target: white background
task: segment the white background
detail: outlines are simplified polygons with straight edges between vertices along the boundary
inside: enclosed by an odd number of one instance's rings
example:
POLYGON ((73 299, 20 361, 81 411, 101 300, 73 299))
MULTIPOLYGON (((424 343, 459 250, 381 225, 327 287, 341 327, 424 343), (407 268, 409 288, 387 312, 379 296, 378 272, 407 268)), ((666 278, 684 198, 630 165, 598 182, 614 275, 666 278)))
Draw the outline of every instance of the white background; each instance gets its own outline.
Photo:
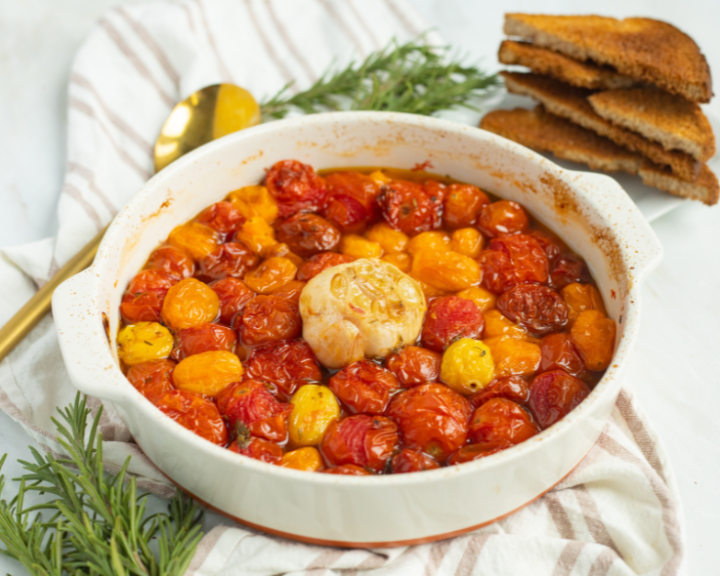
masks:
MULTIPOLYGON (((652 224, 665 249, 665 259, 644 285, 642 327, 629 370, 629 381, 666 446, 677 478, 685 513, 688 575, 720 574, 720 286, 720 209, 687 202, 652 224)), ((72 56, 104 10, 121 2, 110 0, 0 0, 0 248, 52 236, 56 228, 56 205, 63 174, 66 131, 66 90, 72 56)), ((496 58, 504 12, 593 13, 615 16, 649 16, 669 21, 691 35, 702 48, 713 70, 720 71, 720 2, 706 0, 577 2, 550 0, 544 2, 468 0, 410 0, 429 24, 460 52, 492 69, 497 67, 496 58)), ((13 461, 27 455, 28 436, 9 417, 0 412, 0 452, 9 452, 5 475, 11 478, 21 470, 13 461)), ((17 564, 0 557, 0 573, 22 573, 17 564)), ((708 106, 714 116, 720 117, 720 98, 708 106)))

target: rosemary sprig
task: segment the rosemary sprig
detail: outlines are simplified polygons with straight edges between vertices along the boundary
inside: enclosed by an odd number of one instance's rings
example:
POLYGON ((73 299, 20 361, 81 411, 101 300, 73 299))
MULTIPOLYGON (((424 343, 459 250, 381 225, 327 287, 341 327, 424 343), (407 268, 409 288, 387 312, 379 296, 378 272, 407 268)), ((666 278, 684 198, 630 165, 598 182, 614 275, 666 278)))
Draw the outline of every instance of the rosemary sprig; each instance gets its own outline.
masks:
MULTIPOLYGON (((50 454, 42 454, 30 447, 35 462, 19 461, 27 472, 17 480, 20 484, 18 495, 8 502, 0 499, 0 539, 5 547, 0 553, 18 559, 32 576, 53 576, 89 574, 101 576, 180 576, 187 569, 202 535, 199 524, 201 514, 192 500, 186 500, 179 492, 169 505, 168 513, 146 514, 147 494, 138 495, 135 478, 127 474, 130 457, 119 472, 112 476, 103 469, 102 436, 97 430, 102 406, 88 428, 89 411, 85 398, 78 394, 74 403, 59 412, 64 423, 52 419, 59 433, 58 441, 69 457, 56 459, 50 454), (53 495, 53 501, 26 507, 25 498, 30 492, 53 495), (159 553, 153 553, 152 541, 159 553), (43 511, 50 517, 43 518, 43 511)), ((0 494, 5 484, 5 477, 0 475, 0 494)), ((0 459, 0 469, 5 461, 6 455, 0 459)))
POLYGON ((274 96, 261 104, 262 115, 268 118, 282 118, 294 108, 309 113, 347 109, 352 110, 382 110, 429 115, 439 111, 460 107, 478 109, 471 103, 474 99, 498 84, 497 75, 489 75, 476 67, 462 64, 458 61, 447 58, 448 47, 426 47, 422 38, 402 44, 393 41, 385 49, 372 53, 360 65, 352 61, 345 69, 333 71, 332 65, 312 87, 295 95, 287 95, 293 83, 289 83, 274 96))

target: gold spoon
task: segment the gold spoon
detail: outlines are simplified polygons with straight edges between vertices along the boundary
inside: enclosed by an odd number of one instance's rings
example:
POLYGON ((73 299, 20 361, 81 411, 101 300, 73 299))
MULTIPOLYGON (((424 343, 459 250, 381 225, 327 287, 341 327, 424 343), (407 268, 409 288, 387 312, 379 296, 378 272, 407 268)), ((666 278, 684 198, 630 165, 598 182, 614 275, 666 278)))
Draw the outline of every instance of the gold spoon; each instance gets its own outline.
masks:
MULTIPOLYGON (((250 93, 242 88, 231 84, 218 84, 203 88, 176 105, 168 117, 155 144, 154 153, 155 171, 159 171, 181 156, 210 141, 240 130, 259 124, 261 120, 260 107, 250 93)), ((52 294, 61 283, 91 265, 107 226, 69 261, 45 284, 31 298, 0 330, 0 362, 4 359, 50 310, 52 294)))

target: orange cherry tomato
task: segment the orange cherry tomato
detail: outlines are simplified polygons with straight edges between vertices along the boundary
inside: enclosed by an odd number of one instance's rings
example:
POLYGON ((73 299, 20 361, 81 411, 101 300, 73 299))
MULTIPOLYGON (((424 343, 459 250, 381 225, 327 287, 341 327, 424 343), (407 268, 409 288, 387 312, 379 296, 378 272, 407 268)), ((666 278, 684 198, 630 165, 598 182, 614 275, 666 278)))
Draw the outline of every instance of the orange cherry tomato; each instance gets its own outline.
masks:
POLYGON ((238 332, 243 342, 248 345, 255 345, 264 344, 281 340, 290 340, 301 336, 302 322, 297 303, 290 299, 275 295, 268 296, 257 296, 246 305, 241 316, 237 314, 233 322, 233 326, 238 332))
POLYGON ((197 216, 196 221, 206 225, 227 237, 233 234, 240 229, 246 218, 231 202, 223 201, 214 204, 205 209, 197 216))
POLYGON ((293 160, 279 161, 271 167, 266 176, 265 183, 268 190, 277 203, 280 217, 285 218, 301 211, 318 211, 325 203, 327 192, 327 185, 324 179, 319 176, 312 167, 293 160))
POLYGON ((474 410, 493 398, 505 398, 519 404, 526 404, 529 399, 529 386, 527 381, 520 376, 514 375, 494 379, 488 386, 487 386, 469 398, 471 404, 474 410))
POLYGON ((248 287, 257 293, 262 294, 268 294, 273 292, 294 279, 297 271, 297 267, 291 260, 281 257, 273 257, 267 259, 256 269, 247 273, 244 277, 244 281, 248 287))
POLYGON ((224 421, 215 404, 194 393, 178 390, 167 392, 155 405, 165 414, 186 428, 209 441, 222 446, 226 445, 228 441, 228 431, 224 421))
POLYGON ((542 372, 557 370, 563 370, 574 376, 580 376, 584 371, 584 363, 575 346, 567 333, 556 333, 550 334, 542 338, 540 345, 541 351, 541 361, 539 370, 542 372))
POLYGON ((236 440, 227 448, 232 451, 244 456, 268 463, 278 465, 282 461, 283 455, 283 450, 279 445, 261 438, 253 437, 246 441, 236 440))
POLYGON ((464 184, 450 184, 446 189, 443 216, 443 224, 450 229, 454 229, 467 227, 475 225, 480 211, 483 206, 490 204, 490 199, 485 193, 475 186, 464 184))
POLYGON ((616 328, 614 320, 608 318, 598 310, 587 310, 580 313, 575 320, 570 332, 570 338, 577 348, 584 362, 586 369, 592 371, 603 371, 609 366, 614 352, 616 328))
POLYGON ((530 386, 530 393, 529 406, 536 421, 542 429, 547 428, 564 417, 587 397, 590 391, 587 385, 580 379, 562 370, 555 370, 541 374, 534 379, 530 386))
POLYGON ((227 327, 216 324, 207 323, 180 330, 177 334, 177 344, 172 354, 172 358, 179 361, 189 356, 210 351, 226 351, 234 353, 237 342, 237 336, 234 330, 227 327))
POLYGON ((144 270, 137 274, 130 282, 122 299, 120 309, 121 314, 126 323, 131 324, 142 322, 159 322, 163 303, 169 290, 176 281, 169 273, 161 270, 144 270))
POLYGON ((320 446, 320 451, 329 464, 335 466, 350 464, 380 472, 385 466, 390 457, 396 452, 399 446, 399 435, 397 425, 386 417, 361 414, 334 421, 328 426, 320 446))
POLYGON ((391 461, 391 469, 393 474, 416 472, 440 468, 438 462, 428 455, 416 450, 404 449, 394 455, 391 461))
POLYGON ((255 297, 255 293, 250 290, 242 281, 236 278, 227 278, 210 283, 209 286, 218 296, 220 303, 220 316, 219 321, 227 325, 231 325, 234 316, 243 309, 246 304, 255 297))
POLYGON ((532 421, 529 414, 519 405, 512 401, 505 398, 492 398, 476 409, 471 419, 469 429, 470 442, 475 443, 507 443, 513 445, 524 441, 538 433, 539 429, 532 421))
POLYGON ((479 339, 482 335, 484 327, 484 317, 477 305, 472 301, 455 296, 449 296, 433 299, 429 304, 422 332, 422 342, 425 347, 438 352, 445 350, 455 339, 462 338, 479 339))
POLYGON ((172 378, 172 372, 175 366, 173 361, 166 359, 162 359, 136 364, 130 367, 127 373, 127 377, 131 384, 144 396, 152 403, 155 404, 168 392, 174 390, 172 378))
POLYGON ((400 384, 392 372, 370 361, 362 360, 349 365, 338 372, 330 379, 328 386, 337 397, 347 408, 350 413, 383 414, 390 400, 391 393, 400 388, 400 384))
POLYGON ((174 330, 178 330, 213 321, 219 316, 220 304, 218 295, 205 284, 194 278, 189 278, 179 282, 170 288, 163 302, 161 317, 164 323, 174 330))
POLYGON ((372 475, 372 473, 358 466, 351 464, 347 464, 335 467, 323 470, 322 473, 328 474, 339 475, 361 476, 365 476, 372 475))
POLYGON ((437 382, 439 377, 442 355, 426 348, 415 346, 407 346, 398 352, 391 355, 387 358, 385 367, 393 373, 403 387, 407 388, 427 383, 437 382))
POLYGON ((303 262, 298 269, 297 275, 297 279, 306 282, 313 278, 325 270, 337 265, 351 262, 355 260, 353 257, 342 254, 327 252, 329 253, 317 254, 312 256, 303 262))
POLYGON ((481 207, 477 220, 477 227, 488 237, 494 238, 503 234, 515 234, 524 232, 529 226, 529 219, 526 212, 520 204, 511 201, 501 200, 481 207))
POLYGON ((170 275, 175 282, 193 276, 195 272, 195 264, 193 258, 184 250, 175 246, 165 245, 154 250, 151 254, 146 264, 145 268, 161 271, 170 275))
POLYGON ((307 384, 316 384, 321 382, 322 376, 320 367, 309 345, 303 340, 294 340, 290 341, 282 340, 254 348, 245 364, 247 375, 252 378, 268 382, 277 387, 279 396, 289 399, 300 386, 307 384))

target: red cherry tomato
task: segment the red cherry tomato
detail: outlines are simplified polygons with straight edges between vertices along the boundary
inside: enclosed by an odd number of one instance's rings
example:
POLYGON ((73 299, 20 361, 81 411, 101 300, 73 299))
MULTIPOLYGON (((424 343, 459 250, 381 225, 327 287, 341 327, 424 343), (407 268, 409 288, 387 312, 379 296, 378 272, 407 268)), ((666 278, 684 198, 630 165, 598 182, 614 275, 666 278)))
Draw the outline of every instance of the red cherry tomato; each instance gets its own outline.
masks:
POLYGON ((512 201, 501 200, 484 206, 481 208, 478 216, 477 225, 481 232, 487 236, 492 238, 504 234, 514 234, 524 232, 529 227, 529 219, 525 211, 521 205, 512 201))
POLYGON ((310 383, 319 383, 322 378, 321 369, 309 345, 303 340, 294 340, 292 341, 279 341, 254 348, 245 364, 245 368, 248 376, 252 378, 265 381, 277 386, 279 394, 285 398, 289 398, 300 386, 310 383))
POLYGON ((399 444, 399 434, 396 424, 384 416, 372 416, 361 414, 334 421, 327 428, 320 446, 320 451, 328 463, 335 466, 350 464, 380 472, 385 466, 389 458, 397 451, 399 444))
POLYGON ((242 281, 236 278, 226 278, 209 284, 210 288, 218 295, 220 302, 220 317, 219 321, 226 325, 230 325, 235 315, 242 310, 247 303, 254 298, 255 293, 248 288, 242 281))
POLYGON ((362 360, 349 365, 335 374, 330 380, 328 386, 343 403, 351 413, 383 414, 390 400, 390 394, 401 386, 393 373, 370 361, 362 360))
POLYGON ((277 202, 280 217, 285 218, 293 215, 301 211, 317 211, 326 203, 327 185, 324 179, 317 175, 312 167, 293 160, 286 160, 275 163, 267 173, 265 181, 268 190, 277 202))
POLYGON ((341 254, 328 252, 330 253, 317 254, 312 256, 303 262, 298 269, 297 276, 298 280, 307 282, 325 270, 340 264, 348 263, 354 261, 353 257, 341 254))
POLYGON ((283 450, 279 445, 261 438, 253 437, 246 441, 236 440, 227 448, 232 451, 245 456, 258 460, 272 464, 279 464, 283 456, 283 450))
POLYGON ((541 358, 540 371, 544 372, 558 370, 563 370, 574 376, 580 376, 584 371, 584 363, 579 353, 568 335, 564 333, 557 333, 548 335, 542 338, 540 345, 542 357, 541 358))
POLYGON ((259 258, 244 244, 240 242, 228 242, 219 246, 210 254, 200 260, 197 277, 203 281, 208 282, 215 280, 220 280, 227 277, 242 278, 247 272, 256 268, 259 263, 259 258))
POLYGON ((520 404, 526 404, 529 399, 529 386, 526 380, 520 376, 516 375, 512 375, 495 379, 487 386, 469 398, 471 405, 475 409, 494 398, 504 398, 520 404))
POLYGON ((227 427, 215 404, 196 394, 190 392, 174 390, 165 394, 156 404, 159 409, 168 416, 186 428, 209 441, 222 446, 226 445, 228 441, 228 432, 227 427))
POLYGON ((468 422, 471 412, 470 403, 463 397, 443 384, 426 384, 411 388, 394 397, 387 410, 387 415, 397 423, 401 431, 403 440, 406 447, 426 452, 439 462, 444 462, 447 457, 466 442, 468 430, 468 422))
POLYGON ((335 194, 328 199, 322 213, 323 217, 336 227, 343 233, 358 233, 363 231, 367 224, 368 220, 368 213, 361 203, 353 197, 342 194, 335 194))
POLYGON ((515 285, 527 282, 546 283, 548 279, 548 271, 549 265, 546 253, 534 237, 524 234, 504 236, 494 239, 480 255, 479 262, 483 272, 482 285, 485 289, 496 294, 500 294, 515 285))
POLYGON ((479 308, 473 301, 455 296, 435 298, 429 304, 421 336, 423 345, 432 350, 442 352, 455 340, 461 338, 479 339, 482 335, 484 328, 484 318, 479 308))
POLYGON ((331 251, 338 245, 341 235, 337 228, 325 219, 314 214, 301 213, 293 216, 276 224, 278 240, 288 246, 292 252, 304 258, 308 257, 321 252, 331 251))
POLYGON ((437 382, 439 377, 442 355, 429 349, 416 346, 408 346, 389 356, 386 362, 386 368, 394 374, 402 386, 407 388, 427 383, 437 382))
POLYGON ((193 276, 195 272, 195 264, 193 258, 185 251, 175 246, 167 245, 155 249, 150 256, 146 265, 146 269, 152 269, 165 272, 176 282, 193 276))
POLYGON ((528 231, 528 235, 532 236, 539 244, 544 251, 548 259, 550 268, 552 269, 560 256, 562 251, 561 248, 556 241, 554 237, 547 233, 537 230, 528 231))
POLYGON ((440 468, 438 462, 428 455, 416 450, 404 449, 392 457, 391 464, 392 473, 396 474, 416 472, 440 468))
POLYGON ((145 362, 131 366, 127 373, 127 378, 134 387, 154 405, 168 392, 174 390, 174 387, 171 374, 175 366, 173 361, 166 359, 145 362))
POLYGON ((213 204, 204 210, 197 216, 196 221, 206 225, 220 233, 225 235, 226 239, 241 228, 246 219, 238 209, 229 202, 224 201, 213 204))
POLYGON ((498 298, 496 305, 500 312, 514 322, 537 334, 544 334, 560 330, 568 323, 568 307, 560 295, 553 289, 536 284, 519 284, 507 290, 498 298))
POLYGON ((173 277, 167 272, 152 269, 141 271, 131 280, 122 299, 120 310, 122 316, 126 323, 131 324, 139 322, 159 322, 163 302, 170 287, 176 283, 173 277))
POLYGON ((208 323, 198 325, 178 331, 177 336, 177 344, 172 354, 173 359, 179 361, 189 356, 210 351, 228 351, 234 353, 237 342, 237 336, 234 330, 230 328, 216 324, 208 323))
POLYGON ((413 235, 438 228, 441 223, 443 195, 443 188, 431 188, 431 194, 428 194, 426 187, 418 183, 406 181, 393 181, 383 187, 378 199, 378 203, 385 219, 392 227, 409 235, 413 235))
POLYGON ((271 295, 269 296, 257 296, 246 305, 241 315, 236 315, 232 325, 238 332, 243 342, 248 345, 258 345, 283 340, 291 340, 301 336, 302 322, 297 303, 290 299, 279 296, 271 295))
POLYGON ((288 418, 293 408, 292 404, 279 402, 268 390, 262 382, 253 379, 249 379, 241 382, 236 382, 227 387, 217 396, 217 405, 220 412, 227 420, 232 431, 241 439, 246 438, 250 435, 262 438, 274 442, 286 442, 288 435, 288 418))
POLYGON ((462 447, 449 458, 447 462, 448 465, 456 465, 480 459, 497 453, 511 446, 511 444, 490 442, 488 443, 471 444, 462 447))
MULTIPOLYGON (((330 220, 334 220, 328 212, 332 210, 331 206, 333 198, 343 197, 352 199, 358 204, 348 203, 344 199, 341 204, 358 206, 362 208, 365 214, 365 222, 360 224, 369 224, 377 220, 379 216, 379 209, 377 203, 377 197, 380 191, 380 185, 369 176, 356 172, 339 172, 328 175, 326 179, 328 187, 328 200, 325 210, 324 216, 330 220)), ((354 230, 343 230, 343 224, 340 220, 336 220, 339 227, 345 232, 354 232, 354 230)))
POLYGON ((358 466, 351 464, 344 465, 322 470, 321 473, 337 475, 364 476, 372 475, 372 473, 358 466))
POLYGON ((568 285, 573 283, 586 282, 590 280, 585 264, 582 260, 572 255, 564 254, 558 258, 555 265, 552 270, 550 277, 550 282, 553 287, 559 290, 568 285))
POLYGON ((584 400, 590 393, 588 386, 580 379, 562 370, 555 370, 541 374, 534 379, 530 386, 530 396, 529 405, 536 421, 542 429, 547 428, 561 419, 584 400))
POLYGON ((507 443, 513 445, 524 441, 538 433, 539 429, 532 421, 529 414, 519 405, 512 401, 505 398, 494 398, 489 400, 476 409, 470 421, 469 432, 471 443, 507 443))

